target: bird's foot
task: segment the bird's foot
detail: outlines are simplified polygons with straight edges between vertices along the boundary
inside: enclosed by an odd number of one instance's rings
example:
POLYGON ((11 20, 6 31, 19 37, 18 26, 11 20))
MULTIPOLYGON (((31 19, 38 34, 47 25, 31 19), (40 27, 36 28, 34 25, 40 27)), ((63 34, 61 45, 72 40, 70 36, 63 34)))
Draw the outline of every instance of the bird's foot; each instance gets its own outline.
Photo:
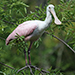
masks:
POLYGON ((18 70, 16 73, 18 73, 23 70, 27 68, 31 69, 30 70, 30 73, 33 75, 34 75, 32 69, 34 68, 36 70, 40 71, 40 73, 48 73, 49 75, 49 72, 45 70, 44 70, 32 65, 28 65, 28 63, 26 66, 18 70))
POLYGON ((27 68, 31 69, 30 70, 30 73, 33 75, 34 75, 32 71, 31 65, 26 64, 26 66, 18 70, 16 73, 18 73, 23 70, 27 68))

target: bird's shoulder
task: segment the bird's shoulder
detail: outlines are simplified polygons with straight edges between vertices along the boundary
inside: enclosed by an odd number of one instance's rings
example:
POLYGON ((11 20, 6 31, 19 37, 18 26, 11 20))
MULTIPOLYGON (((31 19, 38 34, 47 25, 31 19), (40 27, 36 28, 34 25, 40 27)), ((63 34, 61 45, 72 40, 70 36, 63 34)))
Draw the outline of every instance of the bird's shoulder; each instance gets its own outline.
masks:
POLYGON ((37 20, 28 20, 30 21, 26 21, 20 24, 19 24, 17 28, 29 27, 34 26, 38 26, 44 23, 43 21, 37 20))

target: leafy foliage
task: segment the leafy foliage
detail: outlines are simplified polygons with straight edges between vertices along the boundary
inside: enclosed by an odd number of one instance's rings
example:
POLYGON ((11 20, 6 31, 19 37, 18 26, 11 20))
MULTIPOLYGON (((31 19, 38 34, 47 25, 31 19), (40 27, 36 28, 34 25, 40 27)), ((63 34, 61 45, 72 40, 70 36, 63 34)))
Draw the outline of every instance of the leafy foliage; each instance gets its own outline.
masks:
MULTIPOLYGON (((36 48, 37 51, 34 50, 34 46, 33 46, 32 57, 33 64, 35 64, 39 66, 44 67, 44 68, 49 65, 53 65, 53 68, 47 69, 50 71, 50 75, 64 75, 57 69, 55 69, 53 70, 54 67, 60 68, 61 66, 61 71, 66 71, 67 69, 71 70, 71 69, 75 70, 75 64, 74 66, 75 61, 75 59, 74 61, 75 55, 71 52, 70 51, 70 50, 59 43, 59 46, 55 49, 54 50, 53 45, 54 47, 57 41, 56 42, 52 41, 49 44, 49 42, 50 38, 52 40, 52 36, 48 37, 45 36, 45 33, 39 40, 34 43, 34 45, 36 45, 37 48, 39 46, 40 53, 36 48), (39 45, 39 41, 44 41, 42 44, 43 45, 39 45), (42 56, 42 58, 42 62, 41 60, 39 64, 37 64, 39 59, 41 59, 42 56), (48 48, 47 50, 47 48, 45 49, 46 44, 45 46, 44 42, 47 44, 48 48), (62 59, 61 65, 57 63, 59 63, 60 63, 61 59, 62 59), (57 62, 56 67, 55 64, 57 58, 57 62), (34 60, 34 56, 37 59, 37 60, 34 60), (49 40, 46 39, 49 37, 49 40), (40 63, 44 63, 43 65, 40 63), (44 60, 45 58, 45 61, 43 61, 44 60), (64 53, 64 57, 63 55, 64 53), (68 60, 67 58, 68 56, 68 60), (39 56, 41 57, 38 57, 39 56), (49 63, 50 62, 52 63, 49 63), (44 66, 45 64, 45 67, 44 66)), ((29 7, 29 6, 25 4, 22 0, 7 0, 3 1, 1 0, 0 7, 0 36, 6 38, 19 24, 25 21, 30 20, 44 20, 46 16, 46 8, 47 6, 50 2, 42 8, 42 6, 41 4, 38 8, 38 6, 35 7, 35 11, 30 11, 30 13, 27 12, 27 7, 29 7)), ((64 40, 75 50, 75 1, 73 0, 68 0, 70 1, 64 0, 60 0, 60 4, 55 6, 55 10, 57 14, 57 15, 62 22, 62 25, 57 25, 59 26, 55 25, 52 21, 52 23, 48 29, 47 30, 49 33, 57 35, 64 40)), ((7 48, 4 44, 6 43, 4 41, 0 39, 0 59, 1 57, 0 61, 5 62, 10 62, 11 64, 7 63, 11 66, 13 66, 18 68, 20 67, 17 67, 17 65, 16 61, 17 61, 19 66, 23 66, 24 65, 23 62, 24 63, 22 55, 22 51, 24 47, 27 51, 28 45, 30 43, 25 43, 25 41, 22 41, 24 40, 24 36, 22 36, 17 39, 17 40, 12 41, 13 42, 17 44, 14 44, 10 44, 10 50, 12 51, 9 51, 9 45, 7 48), (18 39, 19 40, 22 40, 18 42, 19 43, 16 43, 18 39), (11 57, 11 59, 9 59, 7 58, 11 57), (16 53, 15 51, 17 51, 17 55, 16 53), (5 58, 6 60, 3 59, 5 58), (15 66, 13 65, 16 64, 15 66), (13 55, 14 53, 14 57, 13 55), (11 56, 12 54, 12 58, 11 56), (19 58, 20 57, 22 58, 19 58), (22 59, 22 62, 21 61, 22 59)), ((16 70, 12 70, 4 67, 3 68, 1 64, 0 67, 0 74, 5 74, 3 75, 10 74, 14 74, 12 73, 16 72, 16 70)), ((69 72, 64 74, 68 75, 68 73, 72 75, 74 75, 74 72, 70 73, 69 72)), ((35 75, 37 75, 40 73, 37 71, 35 71, 35 75)), ((30 70, 27 70, 27 74, 29 71, 30 70)))

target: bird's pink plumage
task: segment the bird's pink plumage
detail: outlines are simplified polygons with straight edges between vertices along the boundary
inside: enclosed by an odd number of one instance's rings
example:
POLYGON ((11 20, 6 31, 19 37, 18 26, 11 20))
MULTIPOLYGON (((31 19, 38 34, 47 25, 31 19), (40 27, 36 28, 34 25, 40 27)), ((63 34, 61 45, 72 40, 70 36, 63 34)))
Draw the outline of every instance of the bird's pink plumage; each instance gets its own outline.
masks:
MULTIPOLYGON (((29 21, 30 22, 26 21, 28 22, 25 22, 21 24, 8 36, 6 40, 6 45, 8 45, 11 39, 15 39, 17 37, 14 37, 18 35, 17 34, 20 36, 23 36, 24 34, 25 37, 29 35, 32 35, 30 34, 34 32, 33 31, 37 28, 37 24, 29 21)), ((29 39, 31 38, 27 38, 27 40, 29 39)))

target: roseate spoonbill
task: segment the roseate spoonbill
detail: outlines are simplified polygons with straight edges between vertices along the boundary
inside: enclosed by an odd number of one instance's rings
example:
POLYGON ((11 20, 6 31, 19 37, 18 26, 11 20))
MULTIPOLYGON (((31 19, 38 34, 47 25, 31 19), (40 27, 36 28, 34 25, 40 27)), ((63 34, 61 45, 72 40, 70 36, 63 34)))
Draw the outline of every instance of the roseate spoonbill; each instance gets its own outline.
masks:
MULTIPOLYGON (((31 64, 31 61, 30 61, 30 50, 33 42, 36 41, 43 34, 46 28, 49 26, 51 23, 52 22, 52 17, 51 14, 52 14, 55 20, 55 21, 54 20, 55 24, 59 25, 59 24, 61 24, 61 21, 58 19, 58 17, 57 17, 54 9, 54 5, 51 4, 47 6, 46 13, 47 16, 46 16, 46 19, 44 21, 40 21, 40 20, 30 20, 30 21, 23 22, 22 24, 19 25, 7 38, 6 40, 6 45, 8 45, 11 40, 16 39, 17 37, 14 37, 17 36, 17 34, 20 36, 25 36, 25 41, 30 41, 30 45, 28 50, 29 64, 31 64), (16 34, 16 33, 18 33, 16 34)), ((25 54, 26 65, 27 64, 27 59, 25 54)), ((24 53, 26 53, 26 51, 24 50, 24 53)))

